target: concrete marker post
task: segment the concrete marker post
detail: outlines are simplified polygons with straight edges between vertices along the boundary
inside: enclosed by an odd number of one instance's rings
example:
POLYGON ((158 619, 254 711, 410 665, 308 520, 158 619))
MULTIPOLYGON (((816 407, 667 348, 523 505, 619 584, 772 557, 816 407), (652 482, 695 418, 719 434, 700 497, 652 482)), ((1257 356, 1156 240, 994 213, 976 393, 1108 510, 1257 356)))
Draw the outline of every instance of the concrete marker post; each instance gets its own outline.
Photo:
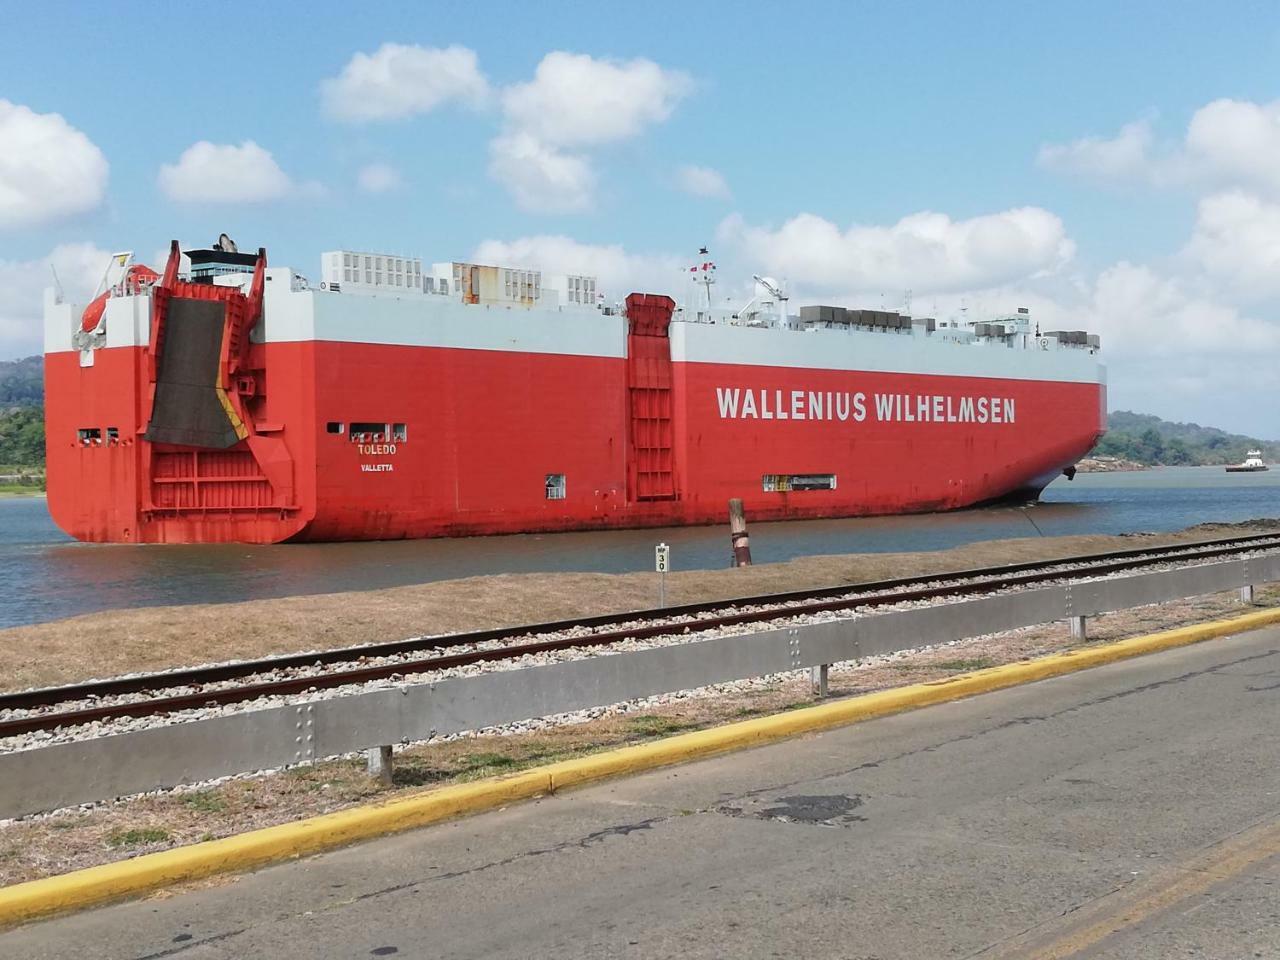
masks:
POLYGON ((1070 625, 1071 639, 1079 641, 1087 640, 1086 617, 1082 615, 1078 616, 1073 616, 1067 619, 1070 625))
POLYGON ((817 698, 822 699, 828 697, 829 682, 829 664, 822 664, 810 667, 810 680, 812 693, 817 698))
POLYGON ((390 787, 393 783, 393 754, 391 744, 368 748, 366 753, 368 774, 377 779, 381 786, 390 787))
POLYGON ((1255 602, 1255 589, 1254 585, 1248 585, 1240 588, 1239 593, 1239 599, 1241 603, 1252 606, 1255 602))
POLYGON ((669 567, 670 547, 664 543, 660 543, 655 548, 655 569, 659 576, 659 608, 665 608, 665 578, 669 567))

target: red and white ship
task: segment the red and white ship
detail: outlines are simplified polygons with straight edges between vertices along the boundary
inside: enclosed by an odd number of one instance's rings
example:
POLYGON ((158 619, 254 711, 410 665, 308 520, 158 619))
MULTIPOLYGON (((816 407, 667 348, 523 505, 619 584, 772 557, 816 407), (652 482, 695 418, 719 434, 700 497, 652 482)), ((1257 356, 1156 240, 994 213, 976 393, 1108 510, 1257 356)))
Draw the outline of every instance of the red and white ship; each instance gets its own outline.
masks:
POLYGON ((680 308, 667 295, 633 294, 616 307, 602 304, 593 279, 462 263, 423 265, 411 258, 343 251, 324 254, 319 285, 266 262, 265 251, 241 255, 225 237, 212 249, 180 253, 175 242, 162 276, 117 254, 100 296, 87 306, 45 295, 45 358, 49 509, 60 528, 81 540, 107 542, 255 542, 408 538, 719 522, 731 497, 741 497, 752 519, 837 517, 946 510, 1012 498, 1031 499, 1093 446, 1105 429, 1105 374, 1096 337, 1077 332, 1033 333, 1026 312, 992 323, 937 323, 890 312, 807 306, 792 315, 777 283, 757 277, 757 297, 736 312, 711 308, 714 266, 706 259, 691 270, 703 301, 680 308))

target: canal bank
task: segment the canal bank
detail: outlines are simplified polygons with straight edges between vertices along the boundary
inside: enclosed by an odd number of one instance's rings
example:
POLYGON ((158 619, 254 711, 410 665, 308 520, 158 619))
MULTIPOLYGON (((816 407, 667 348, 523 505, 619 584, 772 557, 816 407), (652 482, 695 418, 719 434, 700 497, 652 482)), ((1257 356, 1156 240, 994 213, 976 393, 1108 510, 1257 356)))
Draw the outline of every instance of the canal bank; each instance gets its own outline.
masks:
MULTIPOLYGON (((591 572, 507 574, 463 578, 385 589, 219 603, 198 603, 97 612, 51 622, 0 629, 0 690, 59 685, 99 677, 491 628, 658 607, 659 578, 651 571, 618 574, 591 572)), ((808 557, 738 569, 676 571, 666 576, 666 604, 676 605, 1033 561, 1039 561, 1273 531, 1280 521, 1260 521, 1254 524, 1201 526, 1178 533, 1107 536, 1040 537, 985 541, 941 551, 850 554, 808 557)))
MULTIPOLYGON (((139 547, 74 543, 55 528, 42 500, 0 501, 0 627, 37 623, 100 610, 196 603, 212 603, 379 589, 485 575, 563 572, 623 573, 652 570, 654 544, 669 543, 673 570, 723 570, 730 557, 727 526, 411 541, 260 546, 228 545, 139 547)), ((1078 475, 1072 483, 1063 478, 1048 486, 1041 503, 1025 508, 1002 507, 929 515, 751 524, 752 549, 757 563, 775 563, 805 557, 858 553, 922 552, 1002 539, 1177 531, 1204 522, 1234 522, 1280 515, 1280 471, 1258 474, 1230 474, 1211 468, 1161 468, 1135 473, 1078 475)))

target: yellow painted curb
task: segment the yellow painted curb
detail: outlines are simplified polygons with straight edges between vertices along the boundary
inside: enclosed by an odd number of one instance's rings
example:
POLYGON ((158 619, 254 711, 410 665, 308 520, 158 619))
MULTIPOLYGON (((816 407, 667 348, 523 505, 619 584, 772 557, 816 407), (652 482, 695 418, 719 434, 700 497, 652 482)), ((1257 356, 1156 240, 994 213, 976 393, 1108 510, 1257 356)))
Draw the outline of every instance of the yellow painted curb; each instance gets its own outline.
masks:
POLYGON ((1279 623, 1280 608, 1221 621, 1171 630, 1096 647, 986 669, 933 682, 907 686, 603 752, 503 777, 441 788, 395 800, 358 807, 209 842, 186 846, 0 889, 0 927, 220 873, 241 871, 456 817, 612 777, 647 770, 1017 685, 1279 623))

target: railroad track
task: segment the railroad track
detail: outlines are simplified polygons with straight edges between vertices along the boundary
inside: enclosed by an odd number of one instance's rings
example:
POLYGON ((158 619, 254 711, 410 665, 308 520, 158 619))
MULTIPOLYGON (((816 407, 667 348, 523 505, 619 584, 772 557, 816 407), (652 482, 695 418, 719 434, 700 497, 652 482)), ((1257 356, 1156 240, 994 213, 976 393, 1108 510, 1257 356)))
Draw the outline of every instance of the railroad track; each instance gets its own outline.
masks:
POLYGON ((1006 565, 560 621, 390 642, 103 680, 65 686, 0 694, 0 739, 124 718, 147 717, 388 679, 578 647, 604 646, 624 641, 706 631, 797 616, 918 601, 939 600, 1077 578, 1094 577, 1171 564, 1190 564, 1280 548, 1280 534, 1238 537, 1006 565), (140 694, 146 698, 103 703, 97 701, 140 694))

